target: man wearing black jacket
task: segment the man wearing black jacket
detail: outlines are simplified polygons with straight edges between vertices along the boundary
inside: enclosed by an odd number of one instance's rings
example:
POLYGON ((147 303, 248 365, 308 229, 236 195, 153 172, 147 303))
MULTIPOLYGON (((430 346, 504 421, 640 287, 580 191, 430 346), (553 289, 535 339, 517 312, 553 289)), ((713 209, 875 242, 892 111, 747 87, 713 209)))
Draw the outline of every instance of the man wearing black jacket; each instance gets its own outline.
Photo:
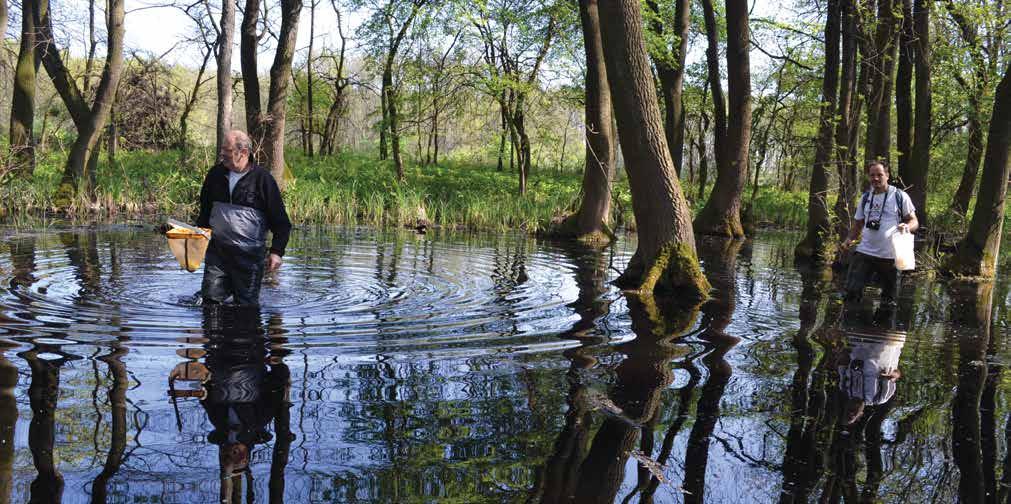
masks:
POLYGON ((265 266, 272 272, 281 266, 291 227, 277 183, 269 172, 251 160, 251 141, 243 131, 234 130, 227 134, 220 153, 220 162, 209 170, 200 192, 200 213, 196 225, 213 229, 212 238, 206 255, 202 291, 204 302, 208 304, 224 303, 230 295, 237 305, 258 305, 260 286, 265 266), (267 256, 266 234, 269 229, 273 237, 267 256))

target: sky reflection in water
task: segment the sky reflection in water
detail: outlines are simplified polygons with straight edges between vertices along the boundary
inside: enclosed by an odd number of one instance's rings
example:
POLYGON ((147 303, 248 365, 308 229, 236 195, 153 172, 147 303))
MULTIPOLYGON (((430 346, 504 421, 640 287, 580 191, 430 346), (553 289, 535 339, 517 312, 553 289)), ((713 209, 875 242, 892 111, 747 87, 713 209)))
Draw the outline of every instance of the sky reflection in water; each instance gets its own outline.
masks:
POLYGON ((1011 423, 1006 398, 1008 285, 942 284, 924 276, 904 280, 896 309, 880 309, 870 291, 860 307, 843 307, 830 276, 793 267, 794 235, 765 232, 752 242, 702 240, 698 248, 715 295, 701 306, 673 299, 641 300, 609 285, 635 248, 629 239, 603 251, 574 248, 521 236, 419 235, 358 230, 305 230, 295 235, 284 269, 264 287, 262 310, 202 309, 192 302, 200 277, 180 271, 160 238, 143 229, 107 229, 2 234, 0 267, 0 502, 211 502, 224 498, 264 502, 785 502, 875 500, 890 502, 1007 500, 1011 471, 1006 441, 1011 423))

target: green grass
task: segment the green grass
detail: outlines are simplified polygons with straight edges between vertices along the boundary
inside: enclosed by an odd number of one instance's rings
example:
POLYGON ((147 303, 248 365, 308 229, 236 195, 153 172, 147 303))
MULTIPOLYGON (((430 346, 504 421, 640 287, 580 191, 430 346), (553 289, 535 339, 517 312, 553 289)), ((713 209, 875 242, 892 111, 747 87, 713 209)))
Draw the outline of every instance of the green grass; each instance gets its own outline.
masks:
MULTIPOLYGON (((525 196, 517 195, 518 180, 515 173, 497 171, 494 166, 443 163, 437 166, 407 166, 405 183, 397 183, 392 162, 375 160, 371 155, 351 154, 311 158, 293 150, 287 154, 288 173, 285 201, 292 220, 299 223, 388 226, 412 224, 422 217, 435 224, 450 227, 487 230, 522 229, 532 232, 543 229, 555 217, 572 209, 577 200, 582 173, 532 170, 525 196)), ((115 166, 110 166, 104 157, 99 165, 95 198, 78 197, 58 215, 72 220, 137 218, 153 220, 166 216, 191 217, 196 213, 196 198, 210 159, 204 152, 194 153, 192 161, 183 163, 181 151, 155 152, 132 151, 119 153, 115 166)), ((57 215, 53 196, 62 172, 63 155, 57 152, 41 155, 34 176, 26 179, 12 177, 0 186, 0 196, 5 202, 5 214, 0 216, 6 223, 27 225, 41 217, 57 215)), ((620 179, 615 188, 615 217, 620 223, 632 218, 627 183, 620 179)))
MULTIPOLYGON (((572 211, 580 193, 581 171, 534 170, 528 181, 527 195, 517 196, 517 175, 511 171, 498 172, 493 165, 477 165, 450 161, 434 166, 407 165, 405 183, 397 183, 391 161, 377 161, 373 154, 347 153, 335 156, 310 158, 294 149, 286 154, 289 171, 285 199, 292 221, 303 224, 395 226, 415 223, 421 216, 438 225, 453 228, 496 231, 516 228, 533 232, 545 229, 554 218, 572 211)), ((68 208, 58 212, 52 199, 62 173, 65 153, 56 150, 41 154, 33 177, 0 176, 0 221, 17 226, 37 225, 42 219, 57 218, 75 221, 139 219, 154 222, 167 216, 194 218, 199 187, 211 160, 207 150, 197 150, 185 162, 180 151, 157 152, 121 151, 114 166, 109 165, 104 155, 99 166, 95 198, 77 197, 68 208)), ((762 186, 752 202, 750 188, 745 193, 745 205, 750 204, 755 225, 801 230, 807 222, 807 195, 805 191, 788 191, 762 186)), ((966 222, 946 210, 951 198, 931 193, 928 203, 935 227, 961 234, 966 222)), ((634 227, 629 189, 621 169, 611 198, 616 225, 634 227)), ((694 212, 701 210, 704 200, 690 201, 694 212)))

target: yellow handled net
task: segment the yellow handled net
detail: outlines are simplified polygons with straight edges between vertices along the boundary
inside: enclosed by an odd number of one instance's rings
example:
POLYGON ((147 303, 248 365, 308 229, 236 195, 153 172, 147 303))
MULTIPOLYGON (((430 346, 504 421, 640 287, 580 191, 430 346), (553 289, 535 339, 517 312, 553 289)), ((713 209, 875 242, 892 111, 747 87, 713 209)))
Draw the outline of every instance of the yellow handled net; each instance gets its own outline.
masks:
POLYGON ((190 272, 194 272, 199 269, 204 259, 209 242, 211 231, 210 229, 200 228, 206 232, 206 235, 187 229, 176 226, 174 226, 165 233, 170 249, 178 261, 181 268, 185 269, 190 272))

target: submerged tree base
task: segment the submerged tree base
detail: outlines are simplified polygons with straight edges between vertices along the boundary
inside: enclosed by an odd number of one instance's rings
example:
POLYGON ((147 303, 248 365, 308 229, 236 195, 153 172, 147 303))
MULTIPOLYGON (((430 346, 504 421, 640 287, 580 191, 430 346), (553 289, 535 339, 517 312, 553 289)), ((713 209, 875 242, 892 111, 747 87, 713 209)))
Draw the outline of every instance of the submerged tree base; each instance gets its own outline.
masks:
POLYGON ((670 243, 662 246, 656 258, 649 264, 642 264, 638 257, 634 257, 622 275, 614 283, 625 290, 637 291, 641 294, 677 294, 680 298, 702 300, 708 299, 711 286, 702 271, 696 254, 692 247, 682 243, 670 243))
POLYGON ((702 235, 719 236, 731 238, 740 238, 745 237, 745 230, 740 218, 734 218, 727 214, 713 217, 709 215, 706 208, 703 208, 702 212, 697 216, 693 224, 695 232, 702 235))
POLYGON ((550 238, 572 240, 584 245, 597 248, 606 246, 615 241, 617 237, 607 224, 601 223, 593 231, 587 231, 579 227, 579 213, 567 215, 561 220, 556 220, 543 232, 543 236, 550 238))
POLYGON ((983 247, 978 246, 970 241, 963 239, 956 246, 954 251, 945 257, 939 269, 944 277, 968 280, 988 280, 994 278, 996 271, 992 268, 987 268, 986 264, 995 264, 994 258, 988 258, 983 247))
POLYGON ((821 238, 815 238, 807 237, 797 245, 794 250, 794 254, 795 262, 800 263, 823 264, 831 263, 836 258, 838 246, 832 240, 828 240, 821 238))

